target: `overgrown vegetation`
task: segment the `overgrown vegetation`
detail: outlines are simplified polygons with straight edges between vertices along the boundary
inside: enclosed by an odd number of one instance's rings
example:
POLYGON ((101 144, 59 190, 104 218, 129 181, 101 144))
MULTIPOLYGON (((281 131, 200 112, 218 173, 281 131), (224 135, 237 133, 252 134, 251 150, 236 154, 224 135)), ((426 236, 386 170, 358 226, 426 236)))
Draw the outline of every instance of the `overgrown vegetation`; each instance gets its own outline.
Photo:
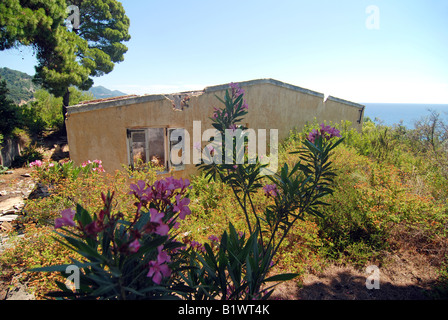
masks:
MULTIPOLYGON (((59 132, 64 126, 64 119, 61 110, 63 104, 62 97, 56 97, 43 89, 38 89, 33 95, 34 99, 26 104, 19 106, 15 104, 11 98, 11 93, 6 81, 0 78, 0 144, 7 138, 18 140, 24 149, 12 162, 12 167, 21 167, 33 161, 43 159, 43 154, 38 150, 36 142, 45 135, 51 132, 59 132)), ((88 92, 83 92, 73 87, 70 87, 70 104, 73 105, 83 101, 94 99, 94 95, 88 92)))
MULTIPOLYGON (((349 264, 362 268, 371 263, 387 263, 388 254, 400 248, 405 247, 429 256, 433 264, 440 269, 439 283, 434 290, 433 298, 447 298, 448 278, 447 258, 448 240, 448 187, 446 126, 440 115, 432 113, 411 130, 399 125, 391 127, 379 125, 365 118, 362 134, 353 129, 348 122, 330 124, 340 129, 344 142, 333 151, 332 162, 337 175, 334 179, 334 192, 325 200, 331 205, 320 208, 323 218, 305 216, 294 225, 280 247, 274 261, 278 272, 292 272, 301 274, 322 268, 329 261, 349 264)), ((50 196, 28 201, 26 207, 26 215, 19 220, 18 226, 27 237, 19 240, 14 248, 6 250, 0 257, 2 272, 9 270, 19 273, 27 269, 58 263, 69 263, 69 252, 52 238, 51 222, 58 217, 61 210, 79 203, 90 212, 101 210, 100 191, 110 190, 115 192, 113 208, 132 217, 134 200, 128 195, 130 182, 143 179, 151 183, 155 181, 156 174, 148 167, 143 173, 123 171, 103 174, 94 171, 70 180, 59 175, 57 180, 54 175, 40 176, 42 180, 50 185, 50 196)), ((187 216, 177 231, 184 241, 206 242, 213 235, 220 234, 231 222, 237 231, 247 232, 244 213, 235 201, 232 189, 222 182, 209 182, 202 174, 191 179, 192 188, 189 193, 191 214, 187 216)), ((294 129, 280 148, 279 165, 295 163, 300 157, 289 152, 297 149, 309 131, 318 126, 315 122, 298 131, 294 129)), ((54 282, 55 275, 44 277, 36 273, 26 273, 32 287, 40 299, 46 291, 57 289, 54 282)), ((252 197, 255 210, 260 212, 273 203, 273 199, 258 191, 252 197)))
MULTIPOLYGON (((62 128, 64 120, 60 110, 62 107, 62 97, 56 97, 43 89, 38 89, 33 95, 33 100, 23 105, 17 106, 10 98, 10 90, 5 81, 0 78, 0 132, 5 136, 17 136, 17 130, 25 130, 28 135, 33 136, 40 136, 46 131, 53 131, 62 128)), ((82 101, 90 100, 94 99, 94 95, 88 92, 83 92, 71 86, 70 91, 70 104, 75 105, 82 101)))
POLYGON ((4 67, 0 69, 0 75, 8 84, 8 88, 10 93, 11 99, 14 104, 18 105, 22 102, 27 102, 33 99, 34 93, 39 87, 32 82, 32 77, 25 73, 4 67))

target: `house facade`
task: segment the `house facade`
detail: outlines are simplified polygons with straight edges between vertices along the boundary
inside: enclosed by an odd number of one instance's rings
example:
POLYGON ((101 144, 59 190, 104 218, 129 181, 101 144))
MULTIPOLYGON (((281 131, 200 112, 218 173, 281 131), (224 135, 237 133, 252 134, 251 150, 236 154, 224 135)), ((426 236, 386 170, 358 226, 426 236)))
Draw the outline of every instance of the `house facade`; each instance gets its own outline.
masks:
MULTIPOLYGON (((194 141, 203 137, 202 132, 212 128, 211 118, 215 107, 221 108, 222 104, 215 96, 223 98, 229 84, 208 87, 203 90, 171 94, 132 95, 108 99, 95 100, 68 107, 66 123, 70 157, 77 165, 87 160, 101 159, 105 169, 110 172, 121 169, 125 165, 135 166, 140 162, 150 162, 160 167, 160 173, 171 173, 175 176, 186 178, 198 171, 191 159, 194 141)), ((268 132, 276 130, 279 142, 287 137, 293 128, 301 128, 308 122, 313 122, 315 117, 318 122, 329 121, 335 123, 344 120, 350 121, 355 129, 361 130, 365 106, 330 96, 325 99, 323 94, 272 79, 260 79, 238 83, 245 92, 244 97, 249 107, 248 112, 242 123, 245 127, 256 130, 264 129, 268 132)), ((202 141, 201 148, 208 142, 202 141)))

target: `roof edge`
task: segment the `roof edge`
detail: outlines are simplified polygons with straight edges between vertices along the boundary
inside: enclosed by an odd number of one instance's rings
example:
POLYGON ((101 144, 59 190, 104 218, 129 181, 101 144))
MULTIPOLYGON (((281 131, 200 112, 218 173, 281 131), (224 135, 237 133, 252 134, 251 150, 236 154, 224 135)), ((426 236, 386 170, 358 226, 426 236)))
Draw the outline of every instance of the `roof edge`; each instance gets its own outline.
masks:
POLYGON ((330 95, 330 96, 327 97, 327 100, 329 100, 345 104, 351 106, 363 109, 366 107, 364 105, 353 102, 346 100, 338 98, 335 97, 330 95))
POLYGON ((166 95, 158 94, 154 95, 146 95, 140 96, 130 95, 129 97, 125 96, 119 99, 102 101, 97 101, 82 103, 75 105, 67 107, 67 113, 68 115, 76 113, 91 111, 107 107, 124 106, 138 103, 142 103, 151 101, 164 100, 166 95))
MULTIPOLYGON (((101 99, 90 101, 67 107, 67 115, 84 112, 110 107, 124 106, 152 101, 162 100, 166 99, 168 95, 185 94, 194 94, 212 92, 225 90, 230 88, 230 83, 225 84, 210 86, 202 90, 196 90, 177 93, 162 94, 132 95, 125 96, 107 99, 101 99)), ((269 84, 296 91, 321 98, 324 102, 324 94, 270 78, 263 78, 265 79, 260 79, 238 82, 239 86, 251 86, 261 84, 269 84)), ((357 103, 331 96, 328 96, 326 100, 329 100, 341 103, 358 108, 365 108, 365 106, 357 103)))
MULTIPOLYGON (((280 81, 270 78, 263 78, 265 79, 260 79, 238 82, 239 86, 251 86, 259 84, 270 84, 300 92, 311 95, 319 97, 323 99, 325 94, 293 85, 280 81)), ((205 87, 204 92, 211 92, 224 90, 230 88, 230 84, 224 84, 220 85, 205 87)))

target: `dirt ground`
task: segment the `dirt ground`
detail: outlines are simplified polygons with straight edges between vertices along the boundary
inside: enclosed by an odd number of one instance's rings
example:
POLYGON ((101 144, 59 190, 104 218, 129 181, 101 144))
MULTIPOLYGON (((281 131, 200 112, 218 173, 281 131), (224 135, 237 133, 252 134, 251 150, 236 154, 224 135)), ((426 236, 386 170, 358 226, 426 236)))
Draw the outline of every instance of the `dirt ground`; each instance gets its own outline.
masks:
POLYGON ((431 295, 431 286, 435 284, 438 277, 437 268, 433 266, 424 255, 410 251, 400 251, 390 256, 386 264, 378 268, 378 288, 374 287, 368 290, 366 283, 373 284, 372 274, 358 270, 351 266, 331 265, 325 268, 323 272, 316 274, 307 274, 298 281, 291 281, 279 285, 273 295, 273 299, 290 300, 426 300, 435 298, 431 295))

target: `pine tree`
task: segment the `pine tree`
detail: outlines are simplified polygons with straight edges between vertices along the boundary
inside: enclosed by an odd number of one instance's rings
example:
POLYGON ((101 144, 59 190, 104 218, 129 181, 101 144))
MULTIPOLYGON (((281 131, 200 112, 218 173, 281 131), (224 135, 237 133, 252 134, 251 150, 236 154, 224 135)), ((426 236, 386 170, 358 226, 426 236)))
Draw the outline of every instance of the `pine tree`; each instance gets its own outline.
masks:
POLYGON ((11 133, 16 126, 18 121, 18 114, 17 107, 13 103, 8 97, 8 90, 7 86, 6 81, 0 78, 0 135, 6 137, 11 134, 11 133))
POLYGON ((72 1, 58 0, 3 0, 0 4, 0 51, 22 45, 31 45, 35 50, 38 63, 33 81, 56 96, 63 97, 63 110, 64 116, 69 102, 70 91, 67 89, 71 86, 75 86, 82 90, 88 90, 93 84, 93 77, 101 76, 112 71, 115 63, 123 61, 128 48, 122 43, 130 39, 128 32, 130 22, 120 2, 113 0, 76 0, 72 1), (67 10, 68 6, 75 6, 79 11, 79 25, 68 27, 66 19, 71 12, 67 10))

